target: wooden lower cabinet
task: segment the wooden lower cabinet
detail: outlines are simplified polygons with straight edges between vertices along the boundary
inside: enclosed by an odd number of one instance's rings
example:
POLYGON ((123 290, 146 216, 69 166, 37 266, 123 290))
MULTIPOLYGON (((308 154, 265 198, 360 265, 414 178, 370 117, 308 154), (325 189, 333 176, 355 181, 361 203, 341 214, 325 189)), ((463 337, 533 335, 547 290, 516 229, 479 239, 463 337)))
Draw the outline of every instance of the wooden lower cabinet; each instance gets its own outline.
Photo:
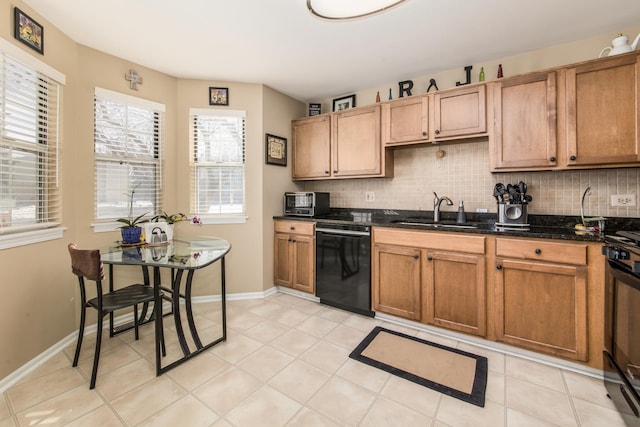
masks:
POLYGON ((373 310, 413 320, 421 320, 421 254, 419 249, 383 244, 375 244, 373 252, 373 303, 373 310))
POLYGON ((394 229, 374 228, 373 237, 373 310, 454 330, 482 336, 486 336, 486 263, 484 253, 485 238, 481 236, 471 236, 458 233, 445 234, 394 229))
POLYGON ((315 237, 313 231, 314 223, 291 225, 296 223, 293 221, 276 221, 276 232, 274 236, 274 284, 314 294, 315 292, 315 237), (279 232, 280 230, 288 228, 294 227, 294 232, 287 233, 279 232), (299 228, 301 234, 295 233, 295 228, 299 228))
POLYGON ((395 228, 373 227, 372 299, 374 311, 477 336, 544 354, 584 363, 595 369, 601 369, 604 334, 604 286, 605 266, 600 243, 497 236, 455 232, 421 231, 395 228))
POLYGON ((588 331, 587 310, 588 306, 587 255, 587 246, 557 243, 497 239, 497 250, 495 282, 496 302, 496 335, 498 340, 547 354, 580 361, 588 361, 588 331), (507 253, 513 257, 520 255, 520 259, 504 257, 507 253), (550 261, 551 257, 559 261, 550 261), (569 265, 573 261, 577 265, 569 265))
POLYGON ((486 294, 485 257, 481 255, 435 251, 426 251, 425 290, 423 296, 424 322, 454 330, 481 336, 486 336, 486 294))

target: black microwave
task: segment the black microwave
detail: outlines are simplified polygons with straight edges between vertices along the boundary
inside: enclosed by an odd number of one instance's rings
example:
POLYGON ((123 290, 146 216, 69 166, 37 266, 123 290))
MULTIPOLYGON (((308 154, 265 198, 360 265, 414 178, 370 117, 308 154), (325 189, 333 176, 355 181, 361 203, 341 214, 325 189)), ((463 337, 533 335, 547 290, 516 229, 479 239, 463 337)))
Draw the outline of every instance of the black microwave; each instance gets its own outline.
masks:
POLYGON ((324 192, 288 192, 284 194, 284 215, 295 216, 307 216, 311 217, 330 213, 330 193, 324 192))

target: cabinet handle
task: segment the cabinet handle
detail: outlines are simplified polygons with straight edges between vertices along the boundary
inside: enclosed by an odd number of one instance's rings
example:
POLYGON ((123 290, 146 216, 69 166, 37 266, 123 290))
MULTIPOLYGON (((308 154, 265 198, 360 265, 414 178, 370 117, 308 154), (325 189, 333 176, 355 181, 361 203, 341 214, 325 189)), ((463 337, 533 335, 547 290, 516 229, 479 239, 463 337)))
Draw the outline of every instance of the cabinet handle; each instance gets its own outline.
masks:
POLYGON ((440 134, 440 130, 435 130, 435 134, 438 135, 440 134))
MULTIPOLYGON (((419 256, 418 255, 414 255, 413 258, 417 260, 418 258, 419 260, 419 256)), ((432 260, 431 259, 429 256, 428 260, 432 260)))
POLYGON ((574 161, 578 158, 574 155, 572 156, 570 156, 570 160, 573 161, 574 161))
POLYGON ((325 175, 329 175, 330 173, 327 169, 325 172, 325 175))
POLYGON ((290 230, 295 230, 295 226, 290 226, 290 230))
POLYGON ((535 251, 535 253, 539 255, 540 253, 541 255, 542 250, 538 248, 536 248, 535 251))
MULTIPOLYGON (((430 256, 428 257, 427 258, 428 261, 432 261, 434 259, 430 256)), ((417 259, 417 256, 416 257, 417 259)))
POLYGON ((497 265, 496 268, 498 270, 502 270, 503 266, 502 268, 502 265, 497 265))
POLYGON ((422 134, 425 138, 426 137, 428 136, 428 133, 425 131, 423 131, 422 134))
POLYGON ((334 175, 335 174, 339 172, 336 170, 333 171, 334 175))
POLYGON ((556 162, 556 157, 552 156, 549 160, 552 162, 556 162))

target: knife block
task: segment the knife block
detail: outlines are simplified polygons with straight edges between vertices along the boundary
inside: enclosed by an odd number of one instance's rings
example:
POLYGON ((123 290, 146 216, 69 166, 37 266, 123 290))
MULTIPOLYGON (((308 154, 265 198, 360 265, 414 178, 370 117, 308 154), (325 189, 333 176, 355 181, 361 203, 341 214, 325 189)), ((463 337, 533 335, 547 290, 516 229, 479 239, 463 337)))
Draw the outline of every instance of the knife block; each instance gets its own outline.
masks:
POLYGON ((498 223, 503 224, 528 224, 527 203, 523 204, 498 204, 498 223))

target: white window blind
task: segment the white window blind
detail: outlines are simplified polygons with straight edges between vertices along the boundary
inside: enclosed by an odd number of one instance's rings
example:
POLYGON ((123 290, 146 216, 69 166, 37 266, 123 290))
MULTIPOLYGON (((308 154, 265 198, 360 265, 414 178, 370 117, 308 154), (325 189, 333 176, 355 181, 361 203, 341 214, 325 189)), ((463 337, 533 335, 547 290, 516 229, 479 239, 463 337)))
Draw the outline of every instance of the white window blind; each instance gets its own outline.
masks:
POLYGON ((206 109, 191 109, 190 114, 192 147, 191 160, 191 178, 192 212, 197 215, 208 216, 225 216, 244 215, 246 211, 245 206, 245 119, 246 113, 242 111, 206 109))
POLYGON ((145 214, 153 215, 162 211, 162 134, 164 105, 103 89, 95 88, 94 117, 95 192, 95 218, 99 221, 112 221, 118 218, 127 218, 129 214, 130 193, 134 192, 132 211, 133 218, 145 214))
POLYGON ((60 86, 55 80, 8 55, 1 50, 0 58, 0 235, 56 226, 61 222, 61 198, 58 179, 58 134, 60 86))

